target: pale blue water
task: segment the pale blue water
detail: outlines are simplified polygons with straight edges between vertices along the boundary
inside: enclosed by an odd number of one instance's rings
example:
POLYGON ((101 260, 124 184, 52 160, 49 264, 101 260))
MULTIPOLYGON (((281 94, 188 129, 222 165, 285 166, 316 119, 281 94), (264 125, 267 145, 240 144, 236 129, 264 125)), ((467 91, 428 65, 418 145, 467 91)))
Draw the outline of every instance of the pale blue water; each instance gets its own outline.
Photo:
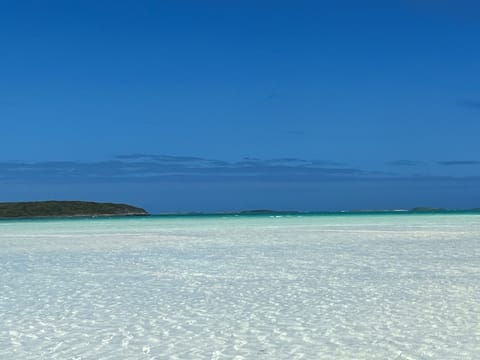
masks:
POLYGON ((480 352, 480 215, 388 215, 273 217, 264 216, 226 217, 162 217, 119 219, 0 221, 0 359, 478 359, 480 352))

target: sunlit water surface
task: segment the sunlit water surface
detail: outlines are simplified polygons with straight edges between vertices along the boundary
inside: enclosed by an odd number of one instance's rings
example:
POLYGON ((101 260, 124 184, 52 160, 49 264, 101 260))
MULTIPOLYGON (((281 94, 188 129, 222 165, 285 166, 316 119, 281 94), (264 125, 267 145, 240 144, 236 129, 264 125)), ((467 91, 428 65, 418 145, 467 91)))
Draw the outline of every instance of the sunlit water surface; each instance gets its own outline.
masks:
POLYGON ((0 359, 407 359, 478 359, 480 352, 480 215, 346 215, 342 216, 236 217, 202 217, 19 221, 0 221, 0 359))

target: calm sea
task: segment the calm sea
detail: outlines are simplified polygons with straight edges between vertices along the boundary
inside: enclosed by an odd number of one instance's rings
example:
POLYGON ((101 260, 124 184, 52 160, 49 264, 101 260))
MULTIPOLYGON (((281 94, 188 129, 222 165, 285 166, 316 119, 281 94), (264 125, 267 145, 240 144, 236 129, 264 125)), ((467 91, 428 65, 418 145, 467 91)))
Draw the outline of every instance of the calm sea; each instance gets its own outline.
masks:
POLYGON ((479 359, 480 348, 480 216, 473 214, 396 214, 253 216, 200 216, 105 219, 77 219, 0 221, 0 359, 395 359, 479 359))

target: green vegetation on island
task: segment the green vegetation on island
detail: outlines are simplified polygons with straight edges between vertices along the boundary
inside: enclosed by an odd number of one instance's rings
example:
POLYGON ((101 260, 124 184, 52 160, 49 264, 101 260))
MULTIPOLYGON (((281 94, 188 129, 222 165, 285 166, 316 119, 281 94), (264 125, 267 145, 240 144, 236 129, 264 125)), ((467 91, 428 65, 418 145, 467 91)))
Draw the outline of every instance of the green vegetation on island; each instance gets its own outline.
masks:
POLYGON ((39 201, 37 202, 0 202, 0 218, 25 218, 48 217, 81 217, 104 216, 136 216, 149 215, 144 209, 125 204, 105 203, 78 201, 39 201))

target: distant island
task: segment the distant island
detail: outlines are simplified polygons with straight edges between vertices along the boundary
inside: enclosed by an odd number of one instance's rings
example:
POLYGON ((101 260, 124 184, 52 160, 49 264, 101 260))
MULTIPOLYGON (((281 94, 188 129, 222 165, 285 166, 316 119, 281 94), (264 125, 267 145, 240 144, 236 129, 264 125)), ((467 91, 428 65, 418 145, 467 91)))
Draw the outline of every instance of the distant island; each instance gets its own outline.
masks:
MULTIPOLYGON (((152 214, 141 208, 126 204, 92 202, 82 201, 36 201, 32 202, 0 202, 0 219, 29 218, 83 217, 96 217, 147 216, 152 214)), ((163 213, 157 214, 160 216, 210 216, 220 215, 224 216, 253 215, 265 216, 280 215, 314 215, 318 214, 333 215, 340 214, 344 215, 353 214, 377 214, 402 213, 406 214, 419 213, 469 213, 476 212, 480 213, 480 208, 468 209, 452 209, 428 207, 417 207, 409 209, 400 209, 396 210, 388 209, 381 210, 377 209, 366 209, 331 211, 305 211, 262 209, 255 209, 235 211, 219 212, 183 212, 163 213)))
POLYGON ((283 211, 263 209, 246 210, 232 213, 232 214, 247 215, 263 215, 261 214, 270 215, 278 215, 287 214, 291 215, 300 214, 315 214, 317 213, 334 214, 340 213, 345 214, 370 213, 415 213, 419 212, 432 213, 443 213, 466 212, 476 212, 480 211, 480 208, 466 209, 451 209, 445 208, 423 207, 416 207, 409 209, 367 209, 353 210, 331 211, 283 211))
POLYGON ((416 212, 437 212, 450 211, 449 209, 443 208, 425 207, 416 207, 412 209, 411 210, 411 211, 416 212))
POLYGON ((156 214, 158 216, 212 216, 278 216, 290 216, 317 215, 321 214, 326 215, 345 215, 368 214, 413 214, 417 213, 434 214, 447 214, 470 213, 480 213, 480 208, 464 209, 455 209, 426 207, 416 207, 409 209, 365 209, 343 210, 332 210, 306 211, 284 210, 262 209, 255 209, 234 211, 216 212, 168 212, 156 214))
POLYGON ((141 216, 150 215, 144 209, 125 204, 105 203, 78 201, 37 201, 35 202, 0 202, 0 218, 37 218, 60 217, 84 217, 107 216, 141 216))

